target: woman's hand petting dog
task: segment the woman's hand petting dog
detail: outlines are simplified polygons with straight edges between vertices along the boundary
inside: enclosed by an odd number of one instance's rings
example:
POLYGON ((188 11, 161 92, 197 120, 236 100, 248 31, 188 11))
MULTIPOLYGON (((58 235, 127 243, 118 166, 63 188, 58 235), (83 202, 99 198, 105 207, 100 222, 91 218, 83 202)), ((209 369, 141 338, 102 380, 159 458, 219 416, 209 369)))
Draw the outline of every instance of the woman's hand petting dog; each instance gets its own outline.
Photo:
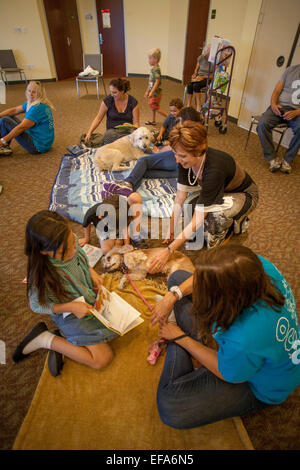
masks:
POLYGON ((148 271, 151 274, 155 274, 161 272, 168 261, 170 257, 171 253, 168 249, 169 248, 162 248, 161 252, 152 258, 149 266, 148 271))

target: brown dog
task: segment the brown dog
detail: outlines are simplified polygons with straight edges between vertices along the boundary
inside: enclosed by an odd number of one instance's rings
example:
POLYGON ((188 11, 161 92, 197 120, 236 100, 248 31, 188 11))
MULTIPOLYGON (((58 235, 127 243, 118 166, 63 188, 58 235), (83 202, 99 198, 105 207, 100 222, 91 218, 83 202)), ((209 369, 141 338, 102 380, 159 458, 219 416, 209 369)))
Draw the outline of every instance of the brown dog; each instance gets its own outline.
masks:
MULTIPOLYGON (((103 257, 101 261, 102 267, 109 272, 120 270, 123 264, 127 267, 132 280, 141 280, 146 278, 150 264, 152 258, 161 252, 165 248, 153 248, 142 250, 140 249, 136 250, 130 245, 124 245, 122 246, 116 246, 103 257)), ((175 270, 183 269, 192 273, 194 272, 194 266, 190 259, 185 255, 178 251, 175 251, 163 268, 162 273, 167 275, 167 279, 175 270)), ((125 274, 121 278, 119 285, 120 289, 124 288, 128 280, 125 274)))

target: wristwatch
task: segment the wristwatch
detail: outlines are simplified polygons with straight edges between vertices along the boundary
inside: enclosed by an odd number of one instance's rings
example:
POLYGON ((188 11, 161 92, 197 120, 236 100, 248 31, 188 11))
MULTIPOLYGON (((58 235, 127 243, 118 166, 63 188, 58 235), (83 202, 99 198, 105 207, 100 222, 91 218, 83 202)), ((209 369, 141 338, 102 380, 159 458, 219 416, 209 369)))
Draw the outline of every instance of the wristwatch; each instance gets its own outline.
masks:
POLYGON ((7 145, 7 143, 4 138, 1 138, 1 142, 5 144, 3 145, 7 145))
POLYGON ((171 292, 175 295, 176 293, 178 297, 178 300, 181 300, 183 296, 183 295, 179 287, 177 286, 173 286, 168 290, 171 292))

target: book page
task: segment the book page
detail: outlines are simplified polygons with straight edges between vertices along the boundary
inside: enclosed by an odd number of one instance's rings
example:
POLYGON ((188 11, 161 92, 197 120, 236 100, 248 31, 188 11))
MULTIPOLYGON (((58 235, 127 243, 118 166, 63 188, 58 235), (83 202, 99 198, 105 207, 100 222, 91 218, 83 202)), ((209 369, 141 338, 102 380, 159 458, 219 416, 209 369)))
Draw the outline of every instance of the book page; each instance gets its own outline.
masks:
POLYGON ((131 329, 144 321, 140 316, 140 312, 139 312, 117 294, 114 292, 110 292, 103 286, 99 290, 95 306, 92 312, 104 325, 121 335, 125 333, 131 329))

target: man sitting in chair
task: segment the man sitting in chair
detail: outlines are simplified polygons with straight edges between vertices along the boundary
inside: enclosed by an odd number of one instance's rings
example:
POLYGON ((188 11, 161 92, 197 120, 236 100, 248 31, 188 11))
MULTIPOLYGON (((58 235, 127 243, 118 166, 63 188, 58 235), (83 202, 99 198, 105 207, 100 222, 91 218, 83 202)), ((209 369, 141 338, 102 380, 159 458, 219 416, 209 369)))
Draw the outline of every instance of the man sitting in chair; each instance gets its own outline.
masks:
POLYGON ((300 64, 287 68, 280 79, 275 86, 271 98, 270 106, 260 118, 257 128, 257 132, 263 148, 264 158, 270 163, 269 170, 273 172, 279 169, 285 173, 291 173, 291 164, 297 154, 300 144, 300 64), (292 130, 294 135, 286 152, 283 160, 279 162, 275 152, 272 137, 272 130, 281 123, 286 123, 292 130))

